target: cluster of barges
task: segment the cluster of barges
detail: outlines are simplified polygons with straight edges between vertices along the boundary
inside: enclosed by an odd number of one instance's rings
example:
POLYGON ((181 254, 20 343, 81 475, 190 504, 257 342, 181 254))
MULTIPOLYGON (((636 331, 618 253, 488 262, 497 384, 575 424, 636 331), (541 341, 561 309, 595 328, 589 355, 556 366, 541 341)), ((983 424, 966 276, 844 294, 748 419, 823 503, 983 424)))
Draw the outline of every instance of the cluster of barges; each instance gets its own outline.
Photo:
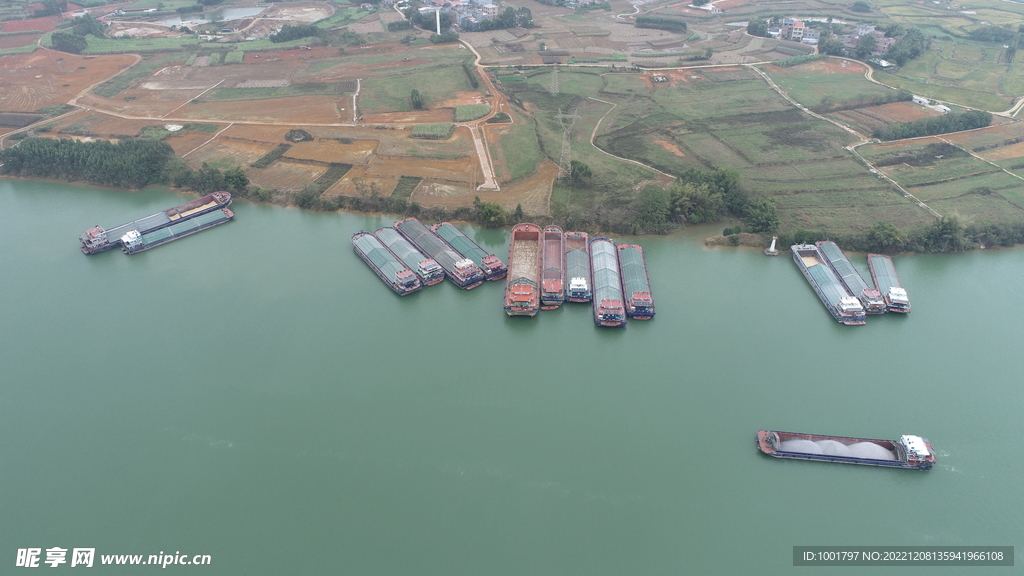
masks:
POLYGON ((463 289, 473 289, 484 281, 505 279, 504 309, 509 316, 535 316, 538 311, 556 309, 565 302, 592 303, 595 323, 601 326, 624 326, 629 318, 644 320, 654 318, 655 308, 642 247, 634 244, 616 245, 607 238, 590 239, 586 232, 563 232, 559 226, 542 227, 531 223, 520 223, 512 228, 507 268, 499 257, 486 251, 451 222, 442 222, 429 227, 414 218, 407 218, 371 233, 365 231, 354 234, 351 241, 355 251, 391 289, 402 296, 438 283, 446 277, 463 289))
POLYGON ((589 239, 587 233, 574 231, 564 232, 557 226, 549 226, 543 229, 534 224, 522 223, 513 227, 509 252, 509 270, 506 283, 505 310, 509 316, 534 316, 540 310, 555 309, 565 302, 591 302, 593 307, 595 323, 600 326, 624 326, 629 318, 644 320, 653 318, 655 312, 650 283, 642 248, 634 244, 615 245, 609 238, 589 239))
POLYGON ((499 280, 505 277, 507 269, 498 257, 485 251, 453 224, 445 221, 428 227, 415 218, 408 218, 395 222, 394 227, 383 227, 371 233, 365 231, 354 234, 351 239, 354 250, 389 287, 402 296, 439 283, 446 277, 460 287, 468 290, 477 287, 485 280, 499 280))
POLYGON ((228 207, 231 202, 231 194, 225 191, 218 191, 200 198, 137 220, 109 229, 96 225, 80 235, 81 249, 84 254, 93 254, 119 247, 125 254, 134 254, 227 222, 234 218, 234 213, 228 207))
POLYGON ((791 246, 794 261, 828 310, 836 320, 846 325, 863 325, 866 321, 866 314, 882 314, 887 311, 905 313, 911 310, 906 290, 901 286, 891 258, 885 255, 869 254, 868 259, 873 285, 869 285, 837 245, 830 241, 821 241, 814 244, 798 244, 791 246))

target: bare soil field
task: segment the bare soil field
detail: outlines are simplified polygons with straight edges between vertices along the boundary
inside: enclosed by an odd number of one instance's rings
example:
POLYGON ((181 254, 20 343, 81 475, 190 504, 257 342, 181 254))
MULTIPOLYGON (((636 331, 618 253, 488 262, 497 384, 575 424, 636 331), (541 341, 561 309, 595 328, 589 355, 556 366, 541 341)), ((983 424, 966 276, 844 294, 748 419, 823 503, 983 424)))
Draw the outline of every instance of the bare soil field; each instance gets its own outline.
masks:
MULTIPOLYGON (((86 116, 75 115, 78 121, 61 127, 63 128, 72 124, 76 124, 96 137, 100 138, 115 137, 136 136, 144 126, 163 124, 159 121, 145 120, 130 120, 104 114, 93 111, 86 116), (82 121, 85 117, 87 120, 82 121)), ((55 128, 54 132, 61 130, 55 128)))
POLYGON ((393 112, 373 114, 362 114, 362 122, 367 123, 396 124, 410 124, 444 122, 452 122, 454 119, 454 110, 450 108, 434 108, 429 110, 425 110, 404 112, 393 112))
POLYGON ((992 161, 1012 159, 1019 159, 1024 158, 1024 143, 1019 143, 1013 145, 1005 146, 994 149, 981 152, 980 155, 987 159, 992 161))
POLYGON ((284 157, 305 160, 310 160, 329 163, 368 164, 373 156, 379 144, 377 140, 357 140, 348 145, 333 139, 319 139, 315 141, 299 142, 286 152, 284 157))
POLYGON ((391 177, 367 174, 367 166, 354 166, 348 173, 325 191, 322 196, 326 198, 341 196, 357 197, 366 195, 374 191, 381 197, 389 197, 398 183, 397 175, 391 177))
MULTIPOLYGON (((56 30, 56 24, 64 19, 62 15, 55 15, 45 17, 20 20, 11 20, 0 23, 0 32, 16 32, 32 30, 37 30, 45 33, 51 31, 56 30)), ((38 8, 43 8, 40 4, 38 8)))
POLYGON ((311 47, 306 50, 296 48, 284 50, 268 52, 246 53, 243 58, 243 64, 259 64, 267 62, 301 60, 316 60, 337 57, 338 53, 338 48, 327 46, 321 46, 319 47, 311 47))
POLYGON ((247 168, 246 173, 253 183, 263 188, 272 188, 282 190, 300 190, 327 171, 327 166, 289 162, 285 160, 278 160, 266 168, 247 168))
POLYGON ((56 52, 52 52, 41 48, 32 54, 3 56, 0 60, 0 109, 7 111, 33 111, 45 106, 67 103, 83 90, 112 76, 135 62, 136 58, 131 55, 82 56, 56 52))
POLYGON ((244 124, 234 124, 220 136, 231 139, 248 140, 275 145, 278 143, 286 142, 285 137, 290 128, 285 126, 267 126, 244 124))
POLYGON ((524 211, 531 214, 547 214, 550 210, 550 197, 553 183, 558 173, 558 166, 554 163, 546 160, 537 166, 537 171, 534 175, 510 184, 503 185, 501 191, 476 191, 475 186, 444 181, 424 180, 413 194, 411 199, 425 206, 444 206, 449 209, 466 206, 471 206, 478 195, 482 201, 499 203, 511 211, 521 204, 524 211))
POLYGON ((195 104, 189 104, 174 113, 176 117, 201 121, 205 119, 231 121, 252 121, 272 123, 293 123, 297 125, 342 123, 348 121, 339 109, 338 103, 342 102, 342 108, 348 103, 331 96, 304 96, 279 98, 272 100, 257 100, 247 101, 241 105, 237 102, 203 102, 195 104))
POLYGON ((655 140, 653 142, 667 151, 677 156, 681 157, 685 157, 685 154, 679 149, 677 145, 671 143, 664 140, 655 140))
POLYGON ((222 135, 214 141, 194 152, 186 158, 187 163, 195 168, 201 166, 203 162, 238 165, 246 168, 246 173, 251 177, 258 172, 258 169, 248 168, 250 164, 272 150, 276 144, 262 143, 226 138, 222 135))
MULTIPOLYGON (((800 65, 800 70, 822 74, 858 74, 862 75, 866 72, 866 67, 863 63, 847 60, 823 59, 800 65)), ((773 65, 769 68, 776 68, 773 65)))
POLYGON ((185 35, 175 31, 171 31, 169 26, 160 24, 143 22, 127 22, 111 21, 106 31, 107 37, 129 36, 136 38, 171 37, 180 37, 185 35))
POLYGON ((16 48, 30 45, 35 43, 41 35, 39 34, 17 34, 19 35, 4 36, 0 36, 0 49, 16 48))
POLYGON ((373 177, 387 177, 397 175, 416 176, 426 179, 435 179, 453 182, 467 182, 474 185, 481 183, 482 179, 477 158, 470 156, 454 159, 419 158, 404 156, 400 157, 384 156, 379 155, 370 160, 367 175, 373 177))
POLYGON ((181 155, 188 153, 200 146, 214 136, 215 133, 204 132, 200 131, 188 131, 183 133, 177 133, 167 137, 164 141, 170 145, 176 154, 181 155))
MULTIPOLYGON (((1024 136, 1024 125, 1019 122, 1014 122, 989 127, 985 129, 950 135, 943 137, 948 141, 968 149, 971 149, 979 146, 988 145, 1024 136)), ((999 117, 995 117, 992 124, 995 124, 999 117)))

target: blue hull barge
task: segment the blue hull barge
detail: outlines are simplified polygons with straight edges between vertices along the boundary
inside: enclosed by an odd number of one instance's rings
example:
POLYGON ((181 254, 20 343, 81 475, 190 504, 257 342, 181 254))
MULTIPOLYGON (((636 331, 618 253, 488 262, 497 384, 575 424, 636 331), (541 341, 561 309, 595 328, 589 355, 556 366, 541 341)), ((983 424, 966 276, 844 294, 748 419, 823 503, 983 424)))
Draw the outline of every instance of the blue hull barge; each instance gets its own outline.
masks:
POLYGON ((585 302, 590 302, 592 298, 589 244, 589 235, 585 232, 572 231, 564 233, 565 251, 565 276, 569 282, 566 288, 566 299, 570 302, 580 303, 585 302))
POLYGON ((381 227, 373 233, 388 249, 394 255, 418 276, 423 286, 431 286, 442 282, 445 277, 445 272, 433 259, 426 256, 401 235, 397 230, 391 227, 381 227))
POLYGON ((472 260, 481 270, 486 280, 495 281, 506 277, 507 271, 505 264, 495 255, 487 252, 458 228, 449 222, 442 222, 431 226, 430 229, 454 250, 465 258, 472 260))
POLYGON ((593 284, 593 306, 595 322, 598 326, 611 327, 625 326, 627 322, 623 300, 621 282, 615 245, 609 238, 597 238, 590 242, 591 265, 593 284))
POLYGON ((443 240, 432 232, 416 218, 406 218, 395 223, 395 228, 411 243, 441 266, 452 281, 460 287, 468 290, 479 286, 483 281, 483 275, 478 266, 469 259, 463 257, 450 248, 443 240))
POLYGON ((873 281, 883 295, 888 311, 900 313, 909 313, 911 308, 907 292, 901 285, 892 260, 888 255, 868 254, 868 261, 873 281))
POLYGON ((234 212, 227 208, 223 208, 218 211, 205 213, 143 235, 136 230, 129 230, 121 239, 121 249, 126 254, 135 254, 207 229, 230 221, 234 216, 234 212))
POLYGON ((833 271, 825 262, 825 258, 820 252, 817 246, 808 244, 800 244, 791 246, 795 262, 823 303, 836 320, 846 325, 865 325, 865 312, 859 300, 848 293, 843 285, 833 271))
POLYGON ((228 207, 231 202, 231 194, 225 191, 219 191, 180 205, 108 230, 97 225, 80 235, 81 247, 82 252, 86 254, 94 254, 118 247, 122 245, 122 237, 132 230, 142 235, 170 226, 185 220, 228 207))
POLYGON ((421 290, 422 285, 417 275, 385 247, 376 236, 368 232, 363 231, 355 234, 351 237, 351 242, 355 251, 393 291, 402 296, 421 290))
POLYGON ((936 461, 934 452, 928 439, 912 435, 903 435, 898 441, 808 434, 761 430, 757 436, 757 448, 765 454, 778 458, 809 460, 883 467, 917 469, 926 470, 932 468, 936 461))
POLYGON ((541 297, 542 310, 554 310, 565 301, 565 284, 564 261, 565 252, 564 233, 560 227, 552 225, 543 229, 541 244, 541 297))
POLYGON ((655 307, 648 274, 642 248, 638 245, 630 244, 622 244, 617 247, 619 260, 621 278, 625 297, 627 315, 631 318, 639 320, 648 320, 653 318, 655 314, 655 307))
POLYGON ((861 302, 867 314, 883 314, 886 310, 886 306, 880 291, 867 284, 864 279, 841 250, 836 243, 829 241, 820 241, 816 244, 830 266, 849 293, 858 298, 861 302))

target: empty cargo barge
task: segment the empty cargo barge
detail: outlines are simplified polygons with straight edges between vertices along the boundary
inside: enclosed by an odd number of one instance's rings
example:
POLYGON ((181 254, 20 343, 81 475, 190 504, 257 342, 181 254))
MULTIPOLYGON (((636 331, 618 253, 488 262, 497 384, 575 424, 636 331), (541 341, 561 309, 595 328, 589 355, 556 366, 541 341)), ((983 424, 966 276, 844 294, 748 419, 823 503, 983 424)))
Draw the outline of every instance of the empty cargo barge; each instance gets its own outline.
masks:
POLYGON ((935 455, 928 439, 913 435, 902 435, 899 440, 887 440, 808 434, 760 430, 757 436, 757 446, 762 453, 778 458, 811 460, 872 466, 917 469, 930 469, 936 461, 935 455))
POLYGON ((541 302, 543 309, 549 310, 557 308, 565 301, 564 260, 565 248, 563 231, 560 227, 552 225, 543 228, 541 254, 541 302))
POLYGON ((865 325, 865 315, 864 310, 859 300, 848 293, 843 285, 833 271, 825 262, 824 257, 815 245, 805 244, 798 244, 791 247, 796 264, 828 310, 836 320, 846 325, 865 325))
POLYGON ((449 222, 441 222, 430 227, 430 229, 460 255, 473 261, 480 269, 486 280, 498 280, 504 278, 508 272, 504 263, 495 255, 484 250, 457 227, 449 222))
POLYGON ((590 242, 591 266, 593 281, 593 306, 595 323, 600 326, 612 327, 625 326, 627 321, 624 308, 621 283, 615 245, 609 238, 597 238, 590 242))
POLYGON ((230 221, 234 216, 234 212, 226 207, 214 212, 207 212, 145 234, 133 229, 128 231, 120 240, 122 251, 126 254, 135 254, 230 221))
POLYGON ((520 223, 513 227, 509 251, 509 267, 506 282, 504 309, 509 316, 534 316, 539 311, 540 297, 538 281, 540 274, 540 256, 539 251, 541 227, 530 223, 520 223))
POLYGON ((570 231, 564 233, 565 241, 565 277, 568 281, 566 288, 566 299, 570 302, 590 302, 592 298, 589 245, 589 235, 585 232, 570 231))
POLYGON ((393 227, 382 227, 375 231, 374 235, 386 246, 391 253, 399 259, 418 276, 423 286, 431 286, 443 281, 445 277, 445 272, 433 259, 426 256, 414 246, 393 227))
POLYGON ((638 245, 630 244, 617 245, 621 278, 626 305, 626 313, 631 319, 646 320, 653 318, 655 314, 655 307, 642 247, 638 245))
POLYGON ((107 230, 98 225, 89 229, 80 235, 81 249, 85 254, 94 254, 114 248, 122 244, 122 238, 131 231, 135 231, 140 236, 210 212, 228 207, 231 202, 231 194, 225 191, 219 191, 166 210, 151 215, 107 230))
POLYGON ((911 308, 907 292, 902 286, 891 258, 886 255, 868 254, 868 262, 873 281, 882 294, 887 307, 889 311, 900 313, 909 313, 911 308))
POLYGON ((362 231, 352 235, 351 242, 355 251, 393 291, 402 296, 420 290, 422 285, 417 275, 385 247, 377 237, 369 232, 362 231))
POLYGON ((473 261, 458 254, 453 250, 442 240, 418 220, 414 218, 408 218, 395 223, 395 228, 408 240, 422 252, 431 258, 440 265, 451 280, 460 287, 468 290, 479 286, 483 281, 483 275, 480 269, 473 261))
POLYGON ((883 314, 886 310, 886 306, 880 291, 867 284, 862 276, 852 264, 835 242, 829 241, 820 241, 816 244, 830 266, 849 293, 858 298, 861 302, 867 314, 883 314))

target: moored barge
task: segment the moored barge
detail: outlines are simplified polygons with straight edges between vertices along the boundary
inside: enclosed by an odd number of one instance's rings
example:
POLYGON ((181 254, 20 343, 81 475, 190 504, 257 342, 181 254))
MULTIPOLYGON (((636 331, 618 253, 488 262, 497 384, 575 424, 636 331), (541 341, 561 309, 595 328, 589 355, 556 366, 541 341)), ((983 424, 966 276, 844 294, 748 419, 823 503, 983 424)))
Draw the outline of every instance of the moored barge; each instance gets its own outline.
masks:
POLYGON ((135 229, 130 230, 121 237, 120 242, 122 251, 126 254, 135 254, 227 222, 234 218, 234 212, 226 207, 217 211, 208 212, 144 234, 135 229))
POLYGON ((862 275, 856 269, 836 243, 831 241, 820 241, 815 244, 848 292, 860 300, 867 314, 883 314, 886 310, 886 305, 879 290, 867 284, 862 275))
POLYGON ((891 258, 887 255, 875 254, 868 254, 868 261, 869 267, 873 281, 882 294, 889 312, 909 313, 911 308, 907 292, 901 285, 895 268, 891 258))
POLYGON ((473 261, 480 269, 485 279, 493 281, 504 278, 507 273, 507 267, 497 256, 484 250, 474 241, 453 224, 449 222, 441 222, 429 228, 455 251, 464 257, 473 261))
POLYGON ((609 238, 596 238, 589 243, 593 284, 593 306, 595 322, 598 326, 613 327, 623 326, 627 323, 623 301, 621 282, 615 246, 609 238))
POLYGON ((81 249, 84 254, 93 254, 105 251, 122 245, 122 238, 131 231, 135 231, 140 236, 216 210, 227 208, 231 202, 231 194, 225 191, 218 191, 180 205, 116 227, 108 230, 98 225, 90 228, 80 236, 81 249))
POLYGON ((626 306, 626 314, 631 318, 639 320, 647 320, 653 318, 655 314, 655 307, 642 247, 634 244, 623 244, 617 246, 621 278, 626 306))
POLYGON ((564 260, 565 248, 563 231, 560 227, 552 225, 544 228, 542 233, 541 260, 541 300, 542 308, 546 310, 555 309, 565 301, 565 283, 564 260))
POLYGON ((422 286, 431 286, 442 282, 445 277, 445 272, 436 261, 426 256, 395 229, 391 227, 382 227, 375 231, 374 235, 385 245, 392 254, 400 260, 419 277, 422 286))
POLYGON ((773 457, 780 458, 821 461, 872 466, 917 469, 930 469, 936 462, 935 454, 928 439, 913 435, 902 435, 899 440, 885 440, 761 430, 757 436, 757 445, 760 451, 773 457))
POLYGON ((540 256, 539 252, 541 233, 541 228, 537 225, 529 223, 520 223, 513 227, 509 251, 509 264, 505 292, 504 309, 509 316, 534 316, 538 312, 540 304, 540 289, 538 282, 540 275, 540 256))
POLYGON ((570 302, 590 302, 592 298, 589 247, 589 235, 585 232, 572 231, 564 233, 565 245, 565 277, 568 281, 566 288, 566 299, 570 302))
POLYGON ((453 250, 418 220, 414 218, 406 218, 395 223, 395 228, 408 240, 421 251, 440 265, 451 280, 460 287, 468 290, 479 286, 483 281, 483 275, 480 269, 473 261, 458 254, 453 250))
POLYGON ((865 325, 865 315, 863 307, 858 299, 849 294, 833 271, 825 262, 824 256, 820 252, 817 246, 809 244, 798 244, 790 247, 796 264, 828 310, 836 320, 846 325, 865 325))
POLYGON ((422 285, 417 275, 392 253, 388 249, 375 235, 362 230, 351 237, 351 242, 355 251, 391 289, 401 296, 420 290, 422 285))

